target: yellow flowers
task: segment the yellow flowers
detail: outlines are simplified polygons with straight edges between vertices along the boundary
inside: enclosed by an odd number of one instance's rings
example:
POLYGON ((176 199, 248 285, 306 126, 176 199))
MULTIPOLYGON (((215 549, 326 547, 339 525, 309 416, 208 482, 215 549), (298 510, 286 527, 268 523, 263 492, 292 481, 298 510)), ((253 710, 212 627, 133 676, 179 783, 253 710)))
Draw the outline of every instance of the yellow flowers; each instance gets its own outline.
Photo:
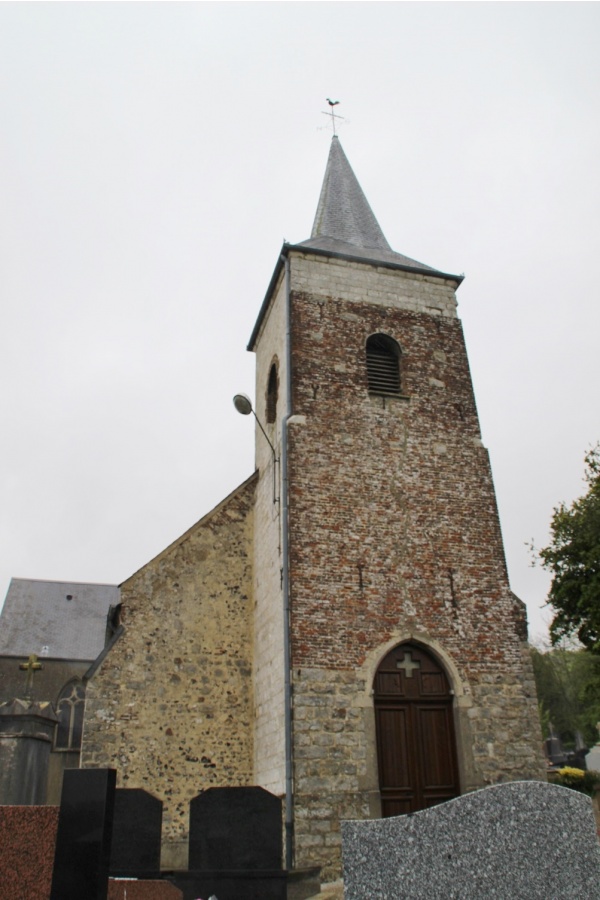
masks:
POLYGON ((548 778, 549 782, 557 785, 575 790, 583 793, 592 796, 600 784, 600 772, 592 771, 585 771, 578 768, 566 766, 556 772, 550 773, 548 778))
POLYGON ((585 775, 585 771, 580 769, 566 766, 560 769, 558 773, 561 776, 566 777, 583 778, 585 775))

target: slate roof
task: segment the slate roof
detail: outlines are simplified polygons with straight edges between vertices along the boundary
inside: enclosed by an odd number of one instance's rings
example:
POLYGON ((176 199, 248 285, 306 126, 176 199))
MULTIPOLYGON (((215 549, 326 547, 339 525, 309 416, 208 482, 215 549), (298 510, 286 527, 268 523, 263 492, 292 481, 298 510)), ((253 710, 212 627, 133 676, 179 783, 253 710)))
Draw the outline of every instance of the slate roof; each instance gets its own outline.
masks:
POLYGON ((378 248, 382 250, 391 250, 343 150, 338 137, 334 135, 331 145, 325 174, 311 235, 311 239, 322 237, 336 238, 360 247, 378 248))
POLYGON ((46 581, 12 578, 0 618, 0 655, 28 657, 32 652, 41 657, 63 659, 93 661, 104 648, 109 608, 120 603, 120 588, 112 585, 46 581))
POLYGON ((302 242, 296 246, 338 255, 376 262, 381 262, 420 272, 444 275, 433 268, 392 250, 381 229, 344 152, 338 137, 333 135, 326 170, 310 239, 302 242))

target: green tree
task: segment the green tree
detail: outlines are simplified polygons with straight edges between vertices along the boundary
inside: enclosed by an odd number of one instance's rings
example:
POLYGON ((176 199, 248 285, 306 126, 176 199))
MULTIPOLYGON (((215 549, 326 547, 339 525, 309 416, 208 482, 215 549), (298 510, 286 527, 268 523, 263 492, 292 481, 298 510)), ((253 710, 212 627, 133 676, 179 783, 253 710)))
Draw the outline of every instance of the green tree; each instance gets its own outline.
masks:
POLYGON ((555 508, 551 522, 552 543, 537 553, 543 567, 553 574, 548 600, 554 610, 554 616, 550 628, 551 641, 554 646, 564 637, 576 635, 583 646, 594 653, 600 654, 600 444, 585 456, 586 468, 585 479, 588 485, 588 492, 568 506, 563 503, 555 508))
POLYGON ((580 732, 589 748, 598 741, 597 723, 600 719, 600 656, 581 649, 575 650, 559 647, 545 652, 532 647, 532 660, 539 703, 541 723, 544 737, 550 737, 550 722, 558 734, 565 749, 575 749, 576 733, 580 732))

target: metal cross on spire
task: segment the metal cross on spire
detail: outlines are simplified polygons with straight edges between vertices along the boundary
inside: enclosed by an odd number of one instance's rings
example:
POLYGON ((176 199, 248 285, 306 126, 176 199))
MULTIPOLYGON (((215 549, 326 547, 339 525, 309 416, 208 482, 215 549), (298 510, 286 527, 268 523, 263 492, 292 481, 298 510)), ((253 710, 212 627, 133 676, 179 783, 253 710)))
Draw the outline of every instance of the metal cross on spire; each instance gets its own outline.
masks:
POLYGON ((331 117, 331 121, 334 137, 336 134, 336 127, 335 120, 338 119, 343 120, 344 117, 342 117, 334 113, 334 107, 340 103, 340 101, 326 98, 330 108, 329 112, 323 110, 322 114, 326 115, 331 117))

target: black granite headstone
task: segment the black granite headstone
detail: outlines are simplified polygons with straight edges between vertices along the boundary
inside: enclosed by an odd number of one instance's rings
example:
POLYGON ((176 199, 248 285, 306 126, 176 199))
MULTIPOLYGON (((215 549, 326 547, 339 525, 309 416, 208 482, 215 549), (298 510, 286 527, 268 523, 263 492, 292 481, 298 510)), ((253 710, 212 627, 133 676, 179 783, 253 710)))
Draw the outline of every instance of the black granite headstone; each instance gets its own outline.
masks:
POLYGON ((66 769, 64 775, 57 834, 51 895, 52 900, 106 900, 108 891, 108 878, 116 777, 116 771, 112 769, 66 769))
POLYGON ((209 788, 190 802, 189 870, 219 870, 224 871, 247 870, 282 870, 282 815, 281 800, 261 787, 229 787, 225 788, 209 788))
POLYGON ((163 802, 143 789, 116 789, 115 796, 112 843, 110 859, 110 876, 122 876, 141 877, 158 873, 160 869, 162 810, 163 802))

